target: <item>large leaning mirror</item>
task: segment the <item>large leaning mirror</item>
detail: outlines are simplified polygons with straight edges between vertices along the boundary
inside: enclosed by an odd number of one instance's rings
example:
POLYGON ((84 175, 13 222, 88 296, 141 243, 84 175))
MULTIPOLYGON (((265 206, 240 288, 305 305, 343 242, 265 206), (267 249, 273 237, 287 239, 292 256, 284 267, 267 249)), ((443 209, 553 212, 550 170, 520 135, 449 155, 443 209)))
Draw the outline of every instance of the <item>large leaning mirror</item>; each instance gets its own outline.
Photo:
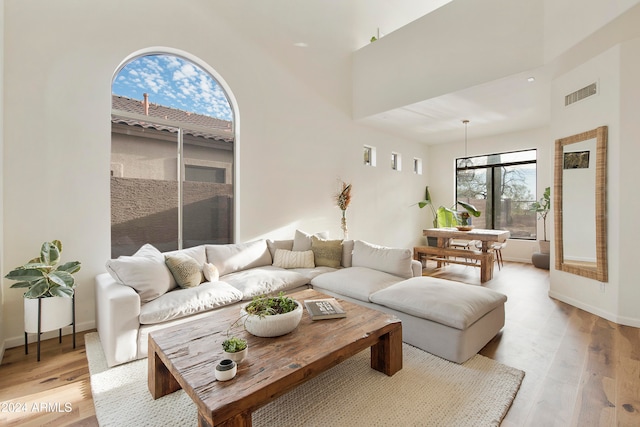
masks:
POLYGON ((603 126, 586 132, 556 140, 555 147, 554 198, 555 229, 556 269, 579 275, 603 282, 608 281, 606 220, 607 216, 606 199, 606 173, 607 127, 603 126))

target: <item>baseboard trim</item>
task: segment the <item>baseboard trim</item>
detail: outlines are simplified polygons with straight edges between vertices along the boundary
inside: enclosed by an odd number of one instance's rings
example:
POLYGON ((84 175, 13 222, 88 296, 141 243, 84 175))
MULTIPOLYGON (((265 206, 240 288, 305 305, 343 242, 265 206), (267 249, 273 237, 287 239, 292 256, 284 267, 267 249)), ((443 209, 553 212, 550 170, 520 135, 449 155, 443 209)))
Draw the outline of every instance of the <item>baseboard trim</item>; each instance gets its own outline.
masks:
MULTIPOLYGON (((24 335, 17 337, 13 337, 5 339, 3 349, 3 353, 5 349, 12 348, 20 346, 24 346, 24 335)), ((76 325, 76 333, 79 332, 94 329, 96 328, 95 321, 91 321, 87 322, 83 322, 76 325)), ((45 340, 59 337, 58 336, 58 331, 56 330, 46 332, 41 334, 41 340, 45 340)), ((62 327, 63 335, 64 336, 72 334, 72 329, 71 325, 63 328, 62 327)), ((28 343, 32 343, 37 342, 36 334, 28 334, 28 343)))
POLYGON ((511 257, 503 257, 504 261, 516 262, 521 263, 532 264, 531 258, 524 259, 511 257))
POLYGON ((640 328, 640 319, 621 316, 584 303, 584 302, 571 298, 553 291, 549 291, 548 295, 552 298, 571 305, 617 324, 639 328, 640 328))

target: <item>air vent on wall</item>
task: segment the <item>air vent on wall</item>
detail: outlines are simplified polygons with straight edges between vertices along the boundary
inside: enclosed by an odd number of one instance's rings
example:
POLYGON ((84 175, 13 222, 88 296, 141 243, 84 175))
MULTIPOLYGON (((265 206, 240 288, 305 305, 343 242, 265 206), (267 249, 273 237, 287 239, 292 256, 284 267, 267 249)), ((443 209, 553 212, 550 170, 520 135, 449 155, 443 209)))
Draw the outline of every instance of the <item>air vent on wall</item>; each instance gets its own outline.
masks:
POLYGON ((586 98, 597 93, 597 84, 595 82, 583 88, 576 91, 565 96, 565 106, 567 106, 586 98))

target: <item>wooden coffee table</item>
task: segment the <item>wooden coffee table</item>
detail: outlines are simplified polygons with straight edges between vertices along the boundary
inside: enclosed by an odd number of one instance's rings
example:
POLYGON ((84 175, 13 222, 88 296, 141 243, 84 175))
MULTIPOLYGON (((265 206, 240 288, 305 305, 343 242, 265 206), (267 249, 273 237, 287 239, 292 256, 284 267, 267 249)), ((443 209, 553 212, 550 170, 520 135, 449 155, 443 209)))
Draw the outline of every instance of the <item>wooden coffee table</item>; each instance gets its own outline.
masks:
MULTIPOLYGON (((390 376, 402 369, 402 326, 400 320, 393 316, 355 304, 340 300, 347 313, 347 318, 312 321, 305 309, 301 322, 294 332, 275 338, 263 338, 252 336, 240 327, 234 329, 234 334, 248 340, 249 348, 248 357, 239 364, 237 376, 232 381, 216 382, 214 368, 224 356, 221 345, 229 325, 239 318, 239 306, 235 306, 217 310, 208 317, 149 333, 148 386, 154 400, 182 388, 197 405, 199 426, 227 425, 250 426, 252 412, 301 384, 367 348, 371 348, 371 367, 390 376)), ((327 298, 325 294, 309 289, 288 295, 301 303, 306 299, 327 298)))

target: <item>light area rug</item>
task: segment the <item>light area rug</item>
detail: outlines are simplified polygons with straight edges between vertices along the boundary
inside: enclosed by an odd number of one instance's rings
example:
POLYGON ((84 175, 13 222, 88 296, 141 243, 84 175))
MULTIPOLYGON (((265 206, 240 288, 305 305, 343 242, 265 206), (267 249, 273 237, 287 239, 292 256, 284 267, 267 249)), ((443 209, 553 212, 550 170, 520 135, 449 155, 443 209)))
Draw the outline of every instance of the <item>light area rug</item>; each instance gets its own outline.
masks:
MULTIPOLYGON (((370 368, 370 351, 366 350, 341 363, 252 413, 253 426, 335 426, 356 425, 379 426, 448 426, 462 427, 498 426, 507 412, 520 386, 524 372, 479 355, 460 365, 445 360, 403 343, 403 369, 391 377, 370 368)), ((188 396, 181 390, 156 400, 152 399, 147 387, 147 360, 144 359, 108 369, 97 332, 84 335, 91 378, 91 388, 98 421, 102 427, 153 426, 197 426, 197 412, 195 406, 188 396)))

